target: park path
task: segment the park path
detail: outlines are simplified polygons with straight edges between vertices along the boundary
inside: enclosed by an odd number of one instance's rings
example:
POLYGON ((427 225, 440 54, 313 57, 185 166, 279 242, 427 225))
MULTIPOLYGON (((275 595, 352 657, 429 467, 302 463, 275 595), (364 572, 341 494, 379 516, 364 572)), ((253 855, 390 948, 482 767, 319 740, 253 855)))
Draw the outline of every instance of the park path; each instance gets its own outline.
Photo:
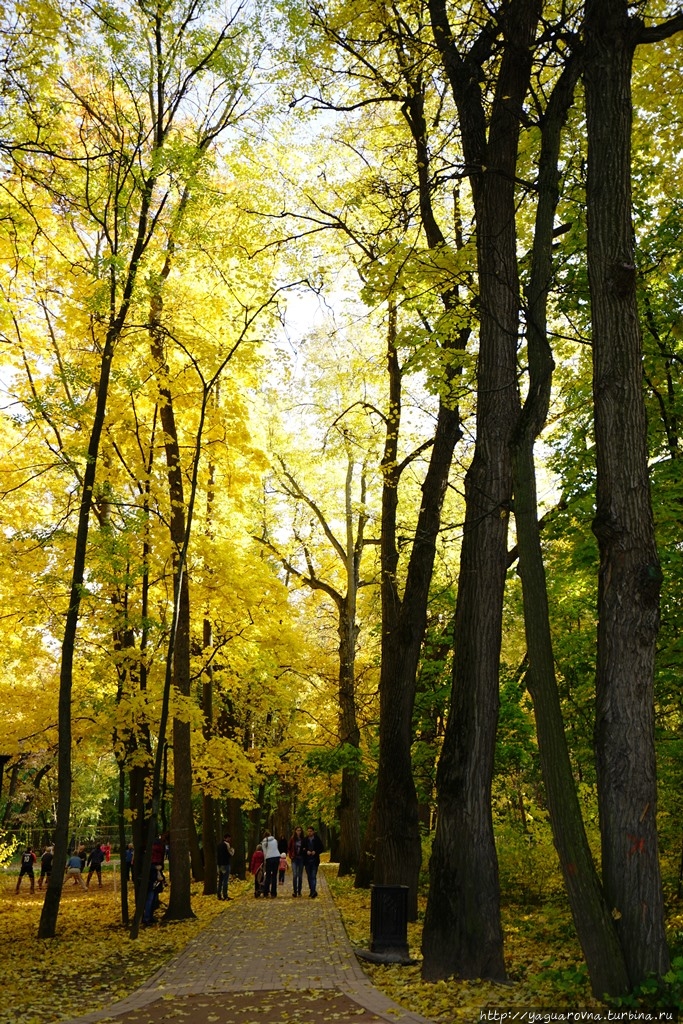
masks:
POLYGON ((141 988, 117 1004, 61 1024, 165 1024, 177 1021, 183 1024, 353 1024, 430 1024, 424 1018, 406 1011, 372 986, 358 963, 322 873, 318 877, 319 899, 293 898, 290 879, 279 889, 278 899, 255 899, 252 892, 238 897, 177 956, 141 988))

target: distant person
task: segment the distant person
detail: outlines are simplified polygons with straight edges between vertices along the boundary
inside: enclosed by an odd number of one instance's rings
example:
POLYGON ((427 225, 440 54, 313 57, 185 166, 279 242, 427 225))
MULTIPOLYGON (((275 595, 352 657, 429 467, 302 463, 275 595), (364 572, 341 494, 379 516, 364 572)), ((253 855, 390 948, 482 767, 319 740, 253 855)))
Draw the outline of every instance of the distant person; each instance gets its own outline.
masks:
POLYGON ((21 856, 20 865, 20 871, 16 886, 15 893, 19 892, 22 880, 25 875, 30 879, 30 892, 33 893, 35 889, 35 885, 34 866, 37 859, 32 846, 28 846, 25 851, 21 856))
POLYGON ((260 844, 253 852, 250 863, 250 871, 254 878, 254 894, 256 898, 260 897, 264 890, 264 880, 265 876, 264 867, 264 855, 260 844))
POLYGON ((133 843, 128 843, 122 859, 122 871, 123 883, 126 884, 130 881, 132 881, 133 871, 134 851, 134 847, 133 843))
POLYGON ((265 830, 261 846, 264 854, 265 870, 265 889, 264 896, 273 898, 277 898, 277 882, 280 859, 280 854, 277 841, 268 830, 265 830))
POLYGON ((278 875, 278 882, 280 885, 284 884, 287 868, 287 853, 283 852, 280 856, 278 875))
POLYGON ((166 856, 166 844, 164 836, 157 836, 154 840, 152 846, 152 864, 163 869, 165 856, 166 856))
POLYGON ((105 859, 105 853, 100 844, 96 844, 91 851, 87 859, 89 870, 86 885, 88 888, 90 883, 93 873, 97 873, 99 887, 102 887, 102 864, 105 859))
POLYGON ((102 843, 101 848, 104 854, 106 863, 110 863, 111 851, 111 846, 109 842, 107 842, 103 844, 102 843))
POLYGON ((292 868, 293 897, 301 896, 302 883, 305 857, 303 828, 297 825, 289 841, 288 852, 292 868))
POLYGON ((323 851, 324 847, 320 838, 313 828, 309 825, 304 842, 304 864, 306 872, 309 889, 309 898, 317 898, 317 876, 320 859, 320 855, 323 851))
POLYGON ((41 871, 38 884, 40 889, 42 889, 44 879, 47 879, 46 886, 49 882, 54 858, 54 849, 50 844, 44 848, 44 851, 41 857, 41 871))
POLYGON ((286 838, 283 834, 278 840, 278 849, 280 854, 287 853, 288 847, 288 843, 286 838))
POLYGON ((74 884, 79 885, 84 891, 88 891, 82 876, 82 860, 78 853, 74 853, 68 858, 66 866, 66 877, 73 879, 74 884))
POLYGON ((218 869, 218 887, 217 898, 220 900, 229 900, 228 888, 231 866, 231 860, 234 853, 234 849, 231 844, 231 837, 229 833, 225 833, 222 842, 218 844, 217 848, 216 861, 218 869))

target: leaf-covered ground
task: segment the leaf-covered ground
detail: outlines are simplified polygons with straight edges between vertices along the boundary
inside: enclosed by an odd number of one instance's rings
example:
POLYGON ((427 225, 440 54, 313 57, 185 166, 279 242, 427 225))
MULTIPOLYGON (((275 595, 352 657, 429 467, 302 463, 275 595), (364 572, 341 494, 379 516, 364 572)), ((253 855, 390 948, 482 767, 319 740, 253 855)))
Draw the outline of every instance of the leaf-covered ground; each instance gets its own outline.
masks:
MULTIPOLYGON (((111 1004, 133 991, 185 946, 198 931, 229 906, 213 897, 202 897, 200 885, 192 885, 195 920, 158 925, 142 930, 137 941, 130 941, 128 930, 121 925, 120 890, 111 871, 104 871, 104 886, 98 889, 95 878, 88 893, 71 883, 65 884, 60 908, 57 938, 43 940, 36 938, 43 896, 36 883, 35 893, 31 895, 25 878, 19 895, 15 895, 16 873, 0 874, 0 916, 3 940, 0 952, 0 1024, 43 1024, 86 1013, 111 1004)), ((236 896, 247 883, 231 880, 231 893, 236 896)))
MULTIPOLYGON (((409 954, 418 961, 414 966, 363 964, 374 984, 401 1005, 441 1024, 464 1024, 479 1020, 482 1008, 506 1009, 577 1009, 582 1008, 607 1009, 592 997, 588 977, 567 905, 559 898, 526 909, 517 904, 502 907, 506 962, 510 984, 500 985, 479 981, 459 981, 452 979, 435 983, 426 983, 421 981, 421 922, 408 925, 409 954)), ((328 873, 328 880, 353 947, 369 949, 370 892, 354 889, 352 879, 336 879, 328 873)), ((683 926, 683 912, 670 916, 669 923, 674 930, 683 926)), ((424 914, 424 900, 420 900, 419 919, 424 914)))
MULTIPOLYGON (((108 1006, 136 989, 217 915, 235 907, 201 895, 201 885, 193 885, 194 921, 158 925, 143 931, 134 943, 120 924, 120 895, 111 873, 106 872, 104 888, 84 893, 75 886, 65 885, 60 912, 58 937, 49 941, 36 939, 43 894, 38 889, 31 895, 24 879, 22 892, 15 896, 16 873, 0 873, 0 913, 3 941, 0 951, 0 1024, 48 1024, 108 1006)), ((440 1024, 465 1024, 479 1019, 481 1008, 602 1008, 591 996, 587 977, 566 905, 559 898, 532 906, 508 905, 502 910, 509 985, 449 980, 432 985, 420 981, 420 923, 409 925, 410 952, 419 962, 409 967, 362 964, 375 985, 398 1003, 440 1024)), ((353 888, 351 879, 336 880, 333 865, 324 870, 353 946, 369 948, 370 892, 353 888)), ((320 1020, 349 1019, 351 1013, 345 1007, 329 1004, 329 993, 308 993, 320 1020)), ((247 1020, 255 997, 225 997, 224 1019, 247 1020)), ((202 1017, 201 999, 177 1009, 188 1020, 193 1009, 202 1017)), ((673 935, 683 929, 683 913, 670 914, 669 923, 673 935)), ((230 888, 234 897, 252 884, 233 879, 230 888)))

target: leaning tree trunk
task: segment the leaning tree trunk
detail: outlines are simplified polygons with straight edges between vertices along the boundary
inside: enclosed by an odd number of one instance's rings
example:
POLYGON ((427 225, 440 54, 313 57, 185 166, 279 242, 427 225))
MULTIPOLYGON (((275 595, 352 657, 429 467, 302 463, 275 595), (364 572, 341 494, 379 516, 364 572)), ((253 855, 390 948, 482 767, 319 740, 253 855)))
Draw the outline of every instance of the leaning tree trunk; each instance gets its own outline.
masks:
MULTIPOLYGON (((426 625, 428 597, 442 508, 455 444, 460 435, 459 411, 441 402, 430 462, 422 490, 422 500, 404 594, 397 615, 390 612, 387 601, 383 601, 383 644, 380 680, 380 755, 374 812, 375 848, 374 880, 375 884, 406 884, 409 888, 408 920, 417 920, 417 893, 421 856, 419 809, 412 771, 412 722, 418 663, 426 625)), ((393 528, 383 515, 382 540, 395 545, 395 489, 385 483, 386 500, 382 507, 388 518, 394 517, 393 528)), ((392 559, 383 560, 383 590, 392 589, 395 579, 386 578, 392 559)))
POLYGON ((544 785, 554 839, 577 933, 586 959, 594 996, 623 995, 628 989, 628 974, 614 924, 587 841, 569 755, 555 673, 546 580, 538 519, 534 457, 534 443, 545 424, 549 407, 554 363, 547 335, 547 297, 552 277, 552 248, 554 223, 559 193, 558 163, 562 131, 571 104, 579 72, 578 59, 570 59, 553 90, 541 123, 541 150, 539 162, 538 197, 528 296, 527 331, 529 370, 529 388, 513 448, 514 511, 522 586, 528 661, 525 681, 533 702, 544 785))
POLYGON ((480 306, 480 333, 477 390, 477 432, 474 456, 465 481, 466 506, 455 622, 453 681, 451 707, 437 773, 437 824, 430 867, 430 888, 423 932, 423 977, 429 981, 455 976, 502 979, 506 976, 500 918, 498 869, 491 812, 491 790, 499 701, 499 663, 501 643, 503 598, 507 566, 507 530, 512 491, 511 440, 521 410, 517 382, 517 344, 520 300, 517 265, 515 184, 520 117, 531 70, 531 46, 539 13, 537 0, 521 0, 508 6, 503 19, 504 48, 486 136, 486 117, 479 84, 480 64, 471 57, 461 58, 450 30, 444 0, 430 0, 434 34, 452 86, 459 113, 466 162, 469 167, 475 208, 480 306))
POLYGON ((628 0, 586 0, 586 56, 585 79, 588 150, 587 205, 589 281, 592 307, 595 437, 597 465, 596 515, 593 526, 600 550, 595 737, 604 887, 615 918, 632 985, 642 982, 648 974, 667 972, 669 961, 665 932, 656 822, 657 792, 654 741, 654 659, 659 620, 661 572, 656 548, 649 485, 646 417, 643 394, 641 334, 638 315, 631 199, 631 74, 637 22, 630 20, 628 0))

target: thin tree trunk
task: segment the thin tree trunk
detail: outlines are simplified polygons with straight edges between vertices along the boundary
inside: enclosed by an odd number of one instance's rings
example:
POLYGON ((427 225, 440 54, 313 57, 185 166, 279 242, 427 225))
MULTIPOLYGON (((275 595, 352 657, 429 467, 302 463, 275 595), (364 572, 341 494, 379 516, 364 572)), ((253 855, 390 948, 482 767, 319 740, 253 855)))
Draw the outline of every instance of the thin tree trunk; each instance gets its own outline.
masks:
POLYGON ((229 831, 233 842, 234 853, 231 865, 231 874, 242 879, 246 878, 247 863, 246 859, 244 822, 241 801, 237 798, 229 797, 226 803, 228 831, 229 831))
POLYGON ((654 659, 659 620, 659 595, 662 576, 656 548, 649 485, 646 417, 643 394, 641 333, 638 315, 631 194, 632 59, 640 23, 630 19, 628 0, 587 0, 585 24, 586 51, 585 80, 588 150, 587 205, 589 281, 592 307, 595 434, 597 465, 596 515, 593 526, 600 550, 595 738, 604 884, 633 986, 652 974, 664 974, 669 967, 656 828, 657 791, 654 740, 654 659))
MULTIPOLYGON (((164 437, 170 505, 170 537, 173 548, 173 579, 174 603, 177 607, 177 625, 173 658, 173 682, 181 697, 191 696, 190 647, 190 603, 188 573, 179 564, 179 554, 185 542, 187 529, 180 451, 172 397, 161 337, 156 327, 161 311, 161 296, 157 295, 152 301, 150 338, 159 378, 160 414, 164 437)), ((170 829, 170 892, 166 915, 170 919, 192 918, 190 865, 192 797, 191 729, 189 722, 173 718, 173 788, 170 829)))
MULTIPOLYGON (((354 601, 349 601, 348 593, 344 608, 340 609, 339 633, 340 637, 339 652, 340 665, 339 674, 339 741, 342 748, 347 745, 356 753, 360 749, 360 730, 357 723, 355 689, 355 654, 358 629, 355 619, 355 589, 354 585, 354 601)), ((360 794, 357 762, 342 767, 341 793, 339 807, 339 864, 338 873, 340 877, 354 872, 359 862, 361 841, 360 830, 360 794)), ((349 594, 353 584, 349 583, 349 594)))

